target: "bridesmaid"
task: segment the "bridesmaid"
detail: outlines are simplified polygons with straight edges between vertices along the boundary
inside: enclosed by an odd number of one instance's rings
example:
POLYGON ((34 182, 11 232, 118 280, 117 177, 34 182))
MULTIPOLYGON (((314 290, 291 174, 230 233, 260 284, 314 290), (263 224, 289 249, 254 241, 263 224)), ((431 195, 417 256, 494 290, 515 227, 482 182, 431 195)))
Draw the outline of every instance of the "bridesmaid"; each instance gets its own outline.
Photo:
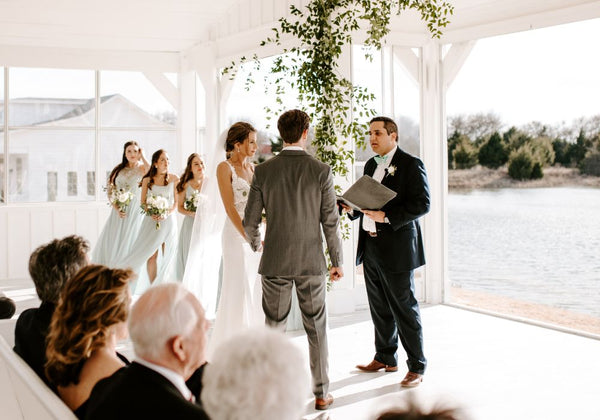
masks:
POLYGON ((183 280, 184 273, 187 260, 195 214, 195 209, 192 211, 185 208, 185 204, 186 200, 190 199, 193 193, 199 194, 201 190, 204 177, 204 163, 197 153, 193 153, 188 157, 186 167, 176 188, 177 192, 178 211, 185 216, 181 228, 179 238, 177 261, 177 278, 179 281, 183 280))
POLYGON ((91 260, 95 263, 112 266, 120 256, 128 254, 131 250, 131 246, 137 237, 143 218, 139 211, 141 189, 139 187, 142 176, 147 172, 150 166, 145 157, 142 150, 136 141, 129 141, 125 143, 121 163, 116 166, 109 175, 107 186, 107 195, 110 201, 112 192, 121 189, 134 193, 130 203, 122 212, 115 203, 101 234, 92 254, 91 260))
POLYGON ((150 170, 143 176, 141 184, 141 198, 142 208, 147 212, 151 196, 166 198, 168 203, 168 207, 163 215, 152 215, 146 214, 143 219, 139 234, 132 247, 131 252, 120 259, 117 265, 119 267, 131 267, 139 274, 145 262, 148 278, 151 284, 155 281, 162 282, 171 280, 175 264, 177 240, 177 223, 174 212, 177 207, 176 185, 179 179, 175 174, 169 173, 169 157, 165 150, 159 149, 152 156, 150 170))

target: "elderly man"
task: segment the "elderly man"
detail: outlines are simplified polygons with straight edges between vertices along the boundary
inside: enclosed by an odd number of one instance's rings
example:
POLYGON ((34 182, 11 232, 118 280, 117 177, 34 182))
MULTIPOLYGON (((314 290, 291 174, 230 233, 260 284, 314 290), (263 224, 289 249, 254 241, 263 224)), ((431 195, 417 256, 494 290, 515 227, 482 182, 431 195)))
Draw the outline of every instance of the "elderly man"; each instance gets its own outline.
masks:
POLYGON ((163 418, 190 419, 200 420, 208 418, 201 407, 193 402, 199 397, 199 390, 190 390, 186 384, 186 379, 190 378, 205 361, 206 332, 208 327, 203 308, 195 297, 178 283, 168 283, 151 288, 141 296, 131 310, 129 322, 130 335, 137 358, 131 365, 122 368, 111 376, 98 382, 94 388, 88 401, 86 419, 123 419, 144 418, 159 419, 163 418))

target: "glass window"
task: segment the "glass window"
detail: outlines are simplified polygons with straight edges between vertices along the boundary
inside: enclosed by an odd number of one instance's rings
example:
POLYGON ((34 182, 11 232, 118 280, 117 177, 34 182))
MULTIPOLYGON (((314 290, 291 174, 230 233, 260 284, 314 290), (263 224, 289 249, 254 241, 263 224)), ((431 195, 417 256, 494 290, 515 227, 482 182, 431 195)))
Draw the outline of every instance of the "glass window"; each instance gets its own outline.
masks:
MULTIPOLYGON (((410 74, 399 59, 394 58, 393 63, 393 81, 394 89, 393 93, 394 107, 394 119, 398 126, 398 146, 408 153, 420 157, 420 91, 418 83, 410 74)), ((413 48, 411 50, 418 56, 421 50, 413 48)), ((406 48, 404 47, 394 47, 394 49, 399 48, 406 48)))
POLYGON ((80 188, 74 187, 72 183, 67 183, 67 173, 72 172, 76 174, 95 170, 95 130, 19 129, 9 131, 9 197, 12 202, 76 201, 89 199, 87 191, 80 188), (52 179, 48 174, 52 172, 57 173, 57 180, 52 179), (58 183, 58 179, 65 180, 58 183))
POLYGON ((47 201, 56 201, 57 194, 58 188, 58 173, 54 171, 47 173, 47 194, 48 196, 47 201))
POLYGON ((91 70, 69 70, 30 68, 9 68, 9 109, 8 122, 11 127, 28 126, 50 126, 89 127, 95 125, 95 72, 91 70))
MULTIPOLYGON (((101 71, 100 75, 101 79, 100 85, 101 91, 101 119, 103 127, 144 127, 162 129, 175 128, 177 117, 175 108, 141 72, 101 71)), ((167 80, 176 89, 177 82, 173 84, 173 75, 168 75, 167 80)))
POLYGON ((67 174, 67 195, 70 196, 76 196, 78 191, 77 184, 77 172, 71 171, 70 170, 67 174))
MULTIPOLYGON (((5 100, 4 96, 5 92, 4 85, 4 68, 0 66, 0 133, 3 133, 4 131, 3 127, 4 123, 5 113, 4 100, 5 100)), ((0 153, 4 153, 3 149, 2 151, 1 149, 0 153)))
POLYGON ((87 193, 90 197, 95 195, 95 172, 93 171, 88 171, 87 174, 87 193))

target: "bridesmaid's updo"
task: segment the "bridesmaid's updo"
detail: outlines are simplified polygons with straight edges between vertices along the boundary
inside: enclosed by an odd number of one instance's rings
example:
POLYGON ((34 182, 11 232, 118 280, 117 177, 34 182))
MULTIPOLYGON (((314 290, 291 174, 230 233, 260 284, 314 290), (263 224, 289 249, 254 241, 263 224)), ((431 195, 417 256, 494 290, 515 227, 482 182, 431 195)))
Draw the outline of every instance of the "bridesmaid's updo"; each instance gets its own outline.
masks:
POLYGON ((234 149, 236 144, 241 144, 248 138, 249 134, 257 131, 251 124, 244 122, 236 122, 228 130, 226 139, 225 144, 225 150, 228 158, 234 149))

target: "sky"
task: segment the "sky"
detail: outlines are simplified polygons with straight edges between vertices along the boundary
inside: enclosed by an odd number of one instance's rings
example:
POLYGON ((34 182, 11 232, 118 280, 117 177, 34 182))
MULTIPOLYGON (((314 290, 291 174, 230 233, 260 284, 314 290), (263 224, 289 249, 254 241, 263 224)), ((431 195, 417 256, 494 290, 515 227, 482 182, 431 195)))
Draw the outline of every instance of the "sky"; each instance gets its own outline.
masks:
POLYGON ((478 40, 458 75, 447 92, 447 116, 485 112, 496 112, 507 125, 521 125, 534 120, 549 124, 564 122, 570 123, 575 118, 600 114, 600 50, 597 43, 600 38, 600 19, 585 21, 478 40))

